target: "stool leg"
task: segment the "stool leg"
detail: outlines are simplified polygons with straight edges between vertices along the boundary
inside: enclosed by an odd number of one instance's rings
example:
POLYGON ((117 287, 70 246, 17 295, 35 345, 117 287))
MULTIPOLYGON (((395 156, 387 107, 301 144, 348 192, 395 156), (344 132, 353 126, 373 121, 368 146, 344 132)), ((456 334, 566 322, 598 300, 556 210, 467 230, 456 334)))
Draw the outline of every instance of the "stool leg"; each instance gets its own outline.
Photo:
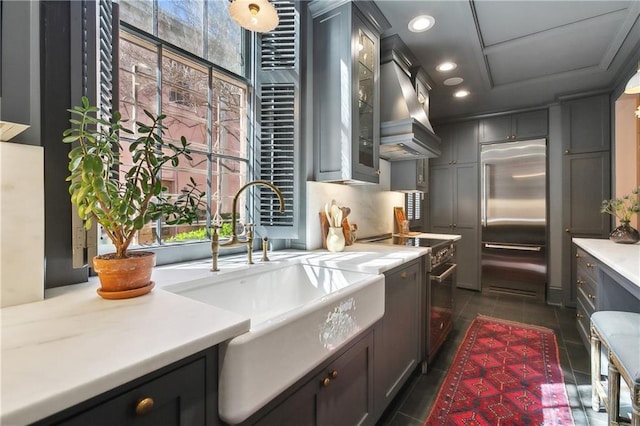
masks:
POLYGON ((632 415, 631 426, 640 426, 640 386, 633 386, 633 389, 631 390, 632 408, 632 415))
POLYGON ((612 361, 610 353, 609 356, 608 381, 608 417, 610 425, 618 425, 619 407, 620 379, 620 375, 618 370, 612 361))
POLYGON ((596 412, 600 410, 600 399, 597 387, 601 378, 600 369, 601 371, 601 358, 600 360, 601 343, 599 337, 596 332, 592 329, 590 342, 591 344, 591 374, 592 396, 592 409, 596 412))

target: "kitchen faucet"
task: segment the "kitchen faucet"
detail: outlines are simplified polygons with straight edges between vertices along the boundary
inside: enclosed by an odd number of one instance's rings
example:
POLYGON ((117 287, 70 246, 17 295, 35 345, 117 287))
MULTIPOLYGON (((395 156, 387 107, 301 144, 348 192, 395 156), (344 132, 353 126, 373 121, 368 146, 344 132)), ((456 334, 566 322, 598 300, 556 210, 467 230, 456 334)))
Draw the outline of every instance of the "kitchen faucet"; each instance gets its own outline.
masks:
POLYGON ((224 242, 219 242, 219 236, 217 231, 218 226, 214 225, 211 245, 212 249, 212 271, 219 271, 218 266, 219 246, 231 247, 246 244, 247 248, 247 264, 253 264, 252 257, 253 231, 253 224, 246 224, 244 229, 247 229, 247 236, 245 240, 239 240, 236 228, 237 222, 237 202, 240 194, 247 188, 254 185, 263 185, 272 189, 278 197, 280 202, 280 212, 284 212, 284 200, 281 191, 275 185, 270 182, 262 180, 256 180, 247 183, 238 190, 233 199, 231 220, 232 230, 232 234, 230 239, 224 242))

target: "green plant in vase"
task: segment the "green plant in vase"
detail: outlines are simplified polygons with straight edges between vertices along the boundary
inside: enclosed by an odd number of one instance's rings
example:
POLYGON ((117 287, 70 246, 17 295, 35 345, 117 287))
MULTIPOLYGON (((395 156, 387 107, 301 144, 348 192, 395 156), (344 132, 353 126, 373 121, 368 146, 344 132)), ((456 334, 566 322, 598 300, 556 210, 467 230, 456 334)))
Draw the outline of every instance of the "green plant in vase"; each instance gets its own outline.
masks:
POLYGON ((609 238, 613 241, 618 243, 633 244, 640 241, 640 235, 637 230, 630 226, 629 223, 634 215, 640 213, 640 198, 639 200, 640 186, 623 197, 603 201, 601 207, 601 213, 607 213, 619 219, 622 224, 612 231, 609 238))
POLYGON ((155 115, 145 110, 149 123, 136 122, 138 138, 130 144, 131 164, 128 169, 118 170, 122 165, 119 154, 122 148, 119 137, 120 133, 134 133, 122 125, 121 114, 115 111, 111 122, 98 118, 98 108, 90 105, 87 97, 82 97, 82 105, 69 110, 72 115, 70 122, 73 126, 63 132, 63 142, 78 144, 69 153, 69 174, 71 202, 77 206, 79 216, 84 220, 88 229, 94 221, 100 224, 104 232, 115 246, 116 252, 94 257, 94 268, 100 277, 102 288, 98 291, 101 296, 108 298, 130 297, 145 293, 140 288, 151 290, 151 269, 155 264, 154 253, 128 250, 137 232, 150 222, 162 219, 168 224, 190 224, 197 220, 205 193, 198 190, 193 177, 175 200, 168 194, 160 179, 160 172, 165 166, 177 167, 181 159, 191 159, 187 140, 182 136, 178 145, 163 139, 165 127, 161 124, 166 115, 155 115), (136 275, 132 277, 118 275, 112 284, 105 283, 105 279, 112 275, 110 264, 131 261, 140 265, 129 267, 116 266, 114 270, 133 269, 136 275), (138 266, 148 269, 140 273, 138 266))

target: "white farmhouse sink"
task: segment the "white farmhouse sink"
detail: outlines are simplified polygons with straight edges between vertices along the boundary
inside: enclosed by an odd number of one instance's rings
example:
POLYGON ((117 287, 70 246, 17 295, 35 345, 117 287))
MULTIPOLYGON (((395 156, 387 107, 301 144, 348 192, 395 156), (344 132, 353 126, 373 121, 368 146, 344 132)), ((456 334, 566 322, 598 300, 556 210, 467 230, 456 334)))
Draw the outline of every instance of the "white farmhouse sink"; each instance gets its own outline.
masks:
POLYGON ((349 340, 381 318, 384 312, 384 276, 309 265, 302 259, 253 267, 214 276, 209 279, 167 286, 163 289, 249 317, 251 321, 250 331, 220 345, 219 411, 221 419, 232 424, 241 422, 307 373, 349 340))

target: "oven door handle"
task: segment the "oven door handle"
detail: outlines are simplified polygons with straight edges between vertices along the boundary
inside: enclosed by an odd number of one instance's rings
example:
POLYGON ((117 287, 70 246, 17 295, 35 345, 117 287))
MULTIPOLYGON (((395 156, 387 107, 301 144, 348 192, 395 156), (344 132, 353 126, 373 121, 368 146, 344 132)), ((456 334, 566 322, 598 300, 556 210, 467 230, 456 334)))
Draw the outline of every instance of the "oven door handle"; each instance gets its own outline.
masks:
POLYGON ((539 252, 543 249, 542 248, 541 246, 528 246, 510 245, 492 244, 486 243, 484 244, 485 248, 500 249, 512 250, 527 251, 532 251, 539 252))
POLYGON ((437 281, 435 282, 441 283, 446 279, 456 270, 457 266, 457 264, 450 264, 449 268, 441 274, 437 276, 433 275, 430 275, 430 280, 437 281))

